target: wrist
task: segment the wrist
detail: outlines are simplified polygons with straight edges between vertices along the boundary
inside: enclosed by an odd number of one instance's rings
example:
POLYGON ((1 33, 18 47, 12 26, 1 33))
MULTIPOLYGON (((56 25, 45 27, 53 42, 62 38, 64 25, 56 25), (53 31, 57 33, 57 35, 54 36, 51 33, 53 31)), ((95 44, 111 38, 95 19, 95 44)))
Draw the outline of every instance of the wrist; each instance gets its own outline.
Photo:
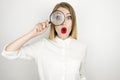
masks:
POLYGON ((34 33, 32 32, 30 32, 25 35, 29 36, 30 39, 35 37, 34 33))

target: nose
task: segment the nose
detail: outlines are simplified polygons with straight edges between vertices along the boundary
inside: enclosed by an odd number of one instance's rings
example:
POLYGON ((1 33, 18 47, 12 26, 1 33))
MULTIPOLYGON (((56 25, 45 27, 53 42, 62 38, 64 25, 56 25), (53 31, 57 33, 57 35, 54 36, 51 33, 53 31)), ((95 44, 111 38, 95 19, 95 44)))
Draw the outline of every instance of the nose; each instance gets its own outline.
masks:
POLYGON ((64 25, 66 25, 67 21, 65 16, 65 18, 63 24, 64 25))

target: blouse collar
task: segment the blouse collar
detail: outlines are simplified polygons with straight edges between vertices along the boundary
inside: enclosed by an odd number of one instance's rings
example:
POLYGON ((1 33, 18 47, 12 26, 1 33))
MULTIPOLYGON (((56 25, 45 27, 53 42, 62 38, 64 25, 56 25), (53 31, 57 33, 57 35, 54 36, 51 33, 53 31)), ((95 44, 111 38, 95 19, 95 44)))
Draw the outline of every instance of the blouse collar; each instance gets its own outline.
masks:
POLYGON ((54 40, 56 40, 54 41, 61 45, 66 46, 64 45, 69 45, 70 41, 71 43, 72 38, 70 37, 69 37, 64 40, 60 38, 57 36, 56 36, 54 40))

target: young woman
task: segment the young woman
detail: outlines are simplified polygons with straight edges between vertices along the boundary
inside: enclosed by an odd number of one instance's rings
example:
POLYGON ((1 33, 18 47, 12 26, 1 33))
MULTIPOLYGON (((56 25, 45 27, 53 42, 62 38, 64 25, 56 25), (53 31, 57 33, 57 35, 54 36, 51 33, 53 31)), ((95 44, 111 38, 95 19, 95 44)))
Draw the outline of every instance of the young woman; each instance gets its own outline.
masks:
MULTIPOLYGON (((55 25, 52 23, 50 23, 47 21, 40 23, 36 24, 36 25, 33 30, 29 32, 23 36, 16 40, 6 46, 5 47, 2 53, 3 56, 9 59, 34 59, 38 67, 39 72, 40 80, 86 80, 86 78, 84 75, 83 64, 86 52, 87 46, 79 41, 77 39, 77 35, 76 20, 76 16, 74 10, 71 5, 65 2, 61 2, 54 7, 53 12, 55 11, 59 11, 63 13, 65 18, 65 19, 63 23, 59 25, 55 25), (44 34, 44 33, 47 29, 49 25, 50 27, 50 34, 48 39, 45 39, 45 38, 31 45, 24 45, 26 42, 32 39, 37 36, 44 34)), ((58 13, 59 15, 59 12, 58 13)))

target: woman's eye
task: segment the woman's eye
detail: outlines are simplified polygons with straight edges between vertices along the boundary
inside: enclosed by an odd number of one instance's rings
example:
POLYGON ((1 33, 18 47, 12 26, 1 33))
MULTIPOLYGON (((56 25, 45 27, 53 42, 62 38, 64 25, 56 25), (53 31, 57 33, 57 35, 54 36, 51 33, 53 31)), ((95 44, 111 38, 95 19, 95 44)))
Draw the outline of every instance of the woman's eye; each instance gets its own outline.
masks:
POLYGON ((56 16, 56 20, 60 20, 60 16, 56 16))
POLYGON ((68 16, 67 19, 70 20, 73 18, 70 16, 68 16))

